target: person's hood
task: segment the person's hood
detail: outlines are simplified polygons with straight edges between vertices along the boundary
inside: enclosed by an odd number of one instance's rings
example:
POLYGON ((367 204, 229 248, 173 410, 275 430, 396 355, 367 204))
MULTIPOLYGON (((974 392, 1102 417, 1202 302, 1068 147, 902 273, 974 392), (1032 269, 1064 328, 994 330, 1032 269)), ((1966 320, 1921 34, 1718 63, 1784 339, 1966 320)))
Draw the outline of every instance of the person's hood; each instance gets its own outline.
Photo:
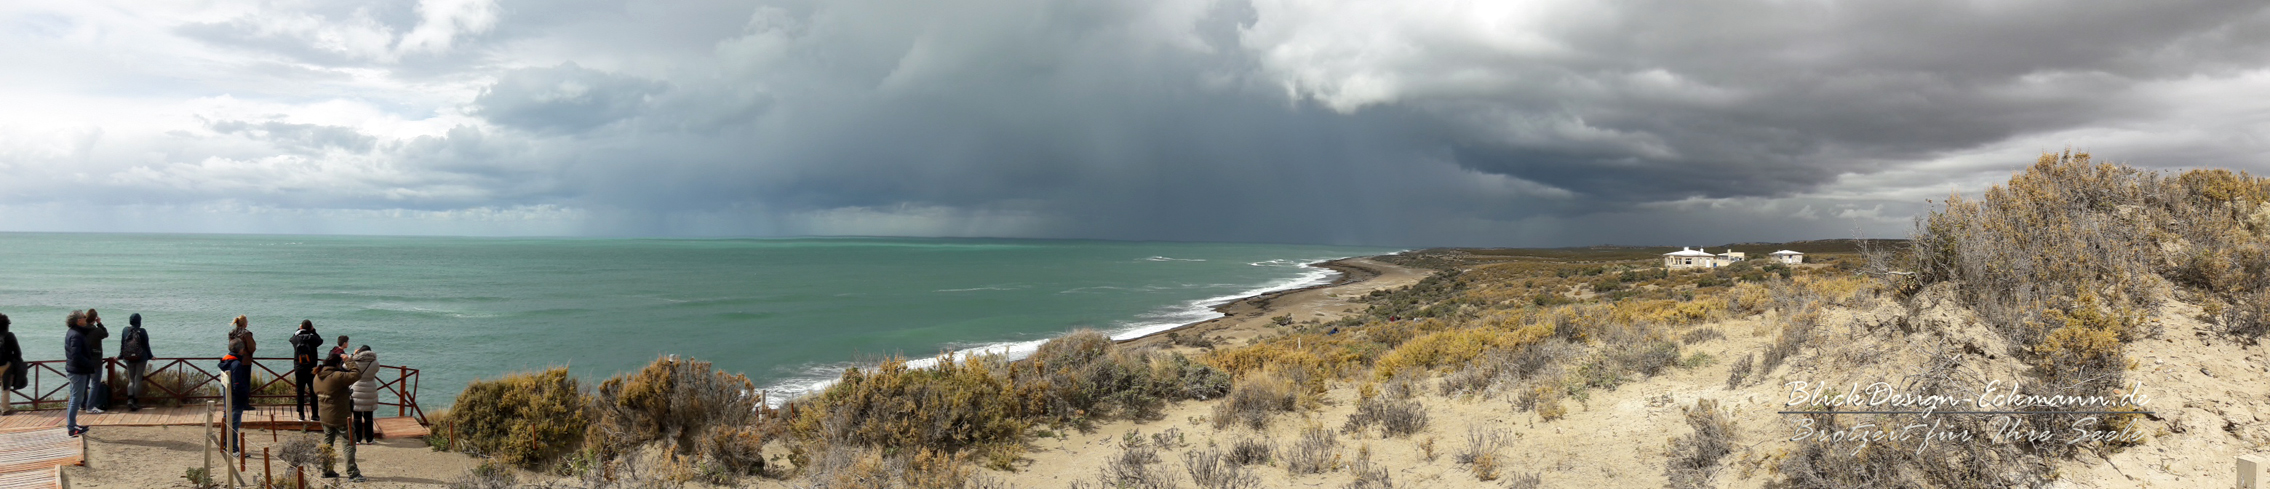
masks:
POLYGON ((135 313, 130 315, 129 320, 130 325, 134 327, 140 327, 142 322, 142 318, 139 313, 135 313))
POLYGON ((376 362, 376 353, 372 350, 365 350, 353 354, 353 359, 358 362, 376 362))

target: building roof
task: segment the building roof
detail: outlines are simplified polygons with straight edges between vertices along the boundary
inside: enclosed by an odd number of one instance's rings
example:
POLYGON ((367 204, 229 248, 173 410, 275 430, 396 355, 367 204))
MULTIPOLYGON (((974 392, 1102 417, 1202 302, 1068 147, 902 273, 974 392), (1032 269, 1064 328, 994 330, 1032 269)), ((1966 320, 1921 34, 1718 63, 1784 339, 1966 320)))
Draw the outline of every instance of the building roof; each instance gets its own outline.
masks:
POLYGON ((1769 254, 1773 256, 1796 255, 1801 255, 1804 253, 1788 250, 1781 250, 1769 254))
POLYGON ((1686 257, 1714 257, 1715 255, 1702 251, 1692 249, 1688 249, 1683 247, 1681 251, 1666 253, 1663 256, 1686 257))

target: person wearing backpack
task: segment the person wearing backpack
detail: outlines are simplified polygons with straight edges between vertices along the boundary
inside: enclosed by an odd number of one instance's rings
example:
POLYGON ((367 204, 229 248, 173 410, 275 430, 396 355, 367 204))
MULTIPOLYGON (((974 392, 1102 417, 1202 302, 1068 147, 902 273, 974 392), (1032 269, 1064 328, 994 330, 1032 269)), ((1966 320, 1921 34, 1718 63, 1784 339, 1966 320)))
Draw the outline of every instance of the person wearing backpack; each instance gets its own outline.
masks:
POLYGON ((142 326, 142 316, 138 313, 130 315, 129 325, 122 334, 119 358, 125 362, 127 377, 127 405, 129 411, 140 411, 139 396, 143 391, 147 364, 153 358, 146 330, 142 326))
POLYGON ((318 351, 323 345, 323 339, 313 326, 311 320, 303 320, 298 331, 288 340, 294 349, 295 408, 301 420, 309 420, 309 411, 314 411, 314 421, 321 421, 321 411, 316 403, 316 391, 314 385, 314 370, 319 362, 318 351))

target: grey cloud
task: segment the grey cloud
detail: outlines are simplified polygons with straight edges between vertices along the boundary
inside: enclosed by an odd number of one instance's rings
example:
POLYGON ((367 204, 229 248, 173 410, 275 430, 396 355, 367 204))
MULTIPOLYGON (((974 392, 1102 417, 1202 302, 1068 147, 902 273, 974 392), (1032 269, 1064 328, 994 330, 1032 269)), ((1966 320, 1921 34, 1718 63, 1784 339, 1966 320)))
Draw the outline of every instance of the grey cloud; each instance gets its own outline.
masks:
MULTIPOLYGON (((275 189, 256 180, 281 175, 353 191, 237 192, 252 205, 431 210, 554 206, 584 217, 585 233, 753 235, 811 232, 1009 233, 1015 236, 1432 245, 1696 244, 1898 234, 1926 196, 1985 185, 2032 161, 2031 152, 2074 146, 2147 166, 2259 165, 2270 104, 2249 103, 2270 60, 2270 6, 2224 1, 2052 5, 1960 2, 1702 2, 1654 1, 1407 4, 1344 0, 1048 0, 664 2, 576 1, 503 1, 494 28, 457 38, 448 52, 404 52, 394 43, 422 22, 415 2, 314 2, 272 19, 249 17, 181 26, 175 34, 252 57, 226 66, 271 66, 275 88, 226 92, 263 105, 361 104, 394 119, 352 128, 256 121, 340 121, 359 117, 216 116, 206 129, 237 136, 93 154, 161 154, 167 168, 219 188, 275 189), (439 104, 400 92, 486 86, 439 104)), ((214 192, 179 187, 152 205, 211 198, 214 192)), ((133 134, 112 131, 101 144, 132 144, 133 134)))
POLYGON ((274 121, 255 123, 233 120, 211 122, 209 128, 218 133, 243 135, 272 142, 282 147, 304 153, 319 152, 328 148, 357 153, 369 152, 377 142, 377 138, 362 133, 351 127, 287 123, 274 121))
POLYGON ((509 71, 472 102, 480 115, 499 125, 537 131, 573 132, 582 131, 634 116, 646 105, 649 98, 668 89, 666 83, 583 68, 572 62, 546 68, 528 68, 509 71))

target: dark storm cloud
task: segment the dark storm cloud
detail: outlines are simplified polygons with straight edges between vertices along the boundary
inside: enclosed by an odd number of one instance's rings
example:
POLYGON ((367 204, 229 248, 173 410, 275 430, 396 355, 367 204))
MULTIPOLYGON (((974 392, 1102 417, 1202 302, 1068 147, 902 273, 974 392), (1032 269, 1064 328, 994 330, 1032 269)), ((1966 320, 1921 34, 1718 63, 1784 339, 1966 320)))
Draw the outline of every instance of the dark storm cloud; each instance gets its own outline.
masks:
POLYGON ((590 234, 907 234, 1405 244, 1685 244, 1899 234, 1925 198, 1983 186, 2032 161, 2033 152, 2075 146, 2143 166, 2231 165, 2253 170, 2270 151, 2270 103, 2251 102, 2270 87, 2270 9, 2257 2, 1507 2, 1421 3, 1324 0, 1045 0, 684 2, 423 0, 272 5, 171 24, 169 33, 194 40, 233 73, 183 86, 214 92, 184 110, 217 138, 99 133, 128 151, 56 149, 13 156, 0 144, 0 170, 27 182, 109 173, 111 186, 161 182, 182 201, 223 193, 254 205, 381 210, 542 209, 478 214, 577 221, 590 234), (5 170, 9 161, 113 161, 110 173, 5 170), (162 154, 163 165, 117 155, 162 154))

